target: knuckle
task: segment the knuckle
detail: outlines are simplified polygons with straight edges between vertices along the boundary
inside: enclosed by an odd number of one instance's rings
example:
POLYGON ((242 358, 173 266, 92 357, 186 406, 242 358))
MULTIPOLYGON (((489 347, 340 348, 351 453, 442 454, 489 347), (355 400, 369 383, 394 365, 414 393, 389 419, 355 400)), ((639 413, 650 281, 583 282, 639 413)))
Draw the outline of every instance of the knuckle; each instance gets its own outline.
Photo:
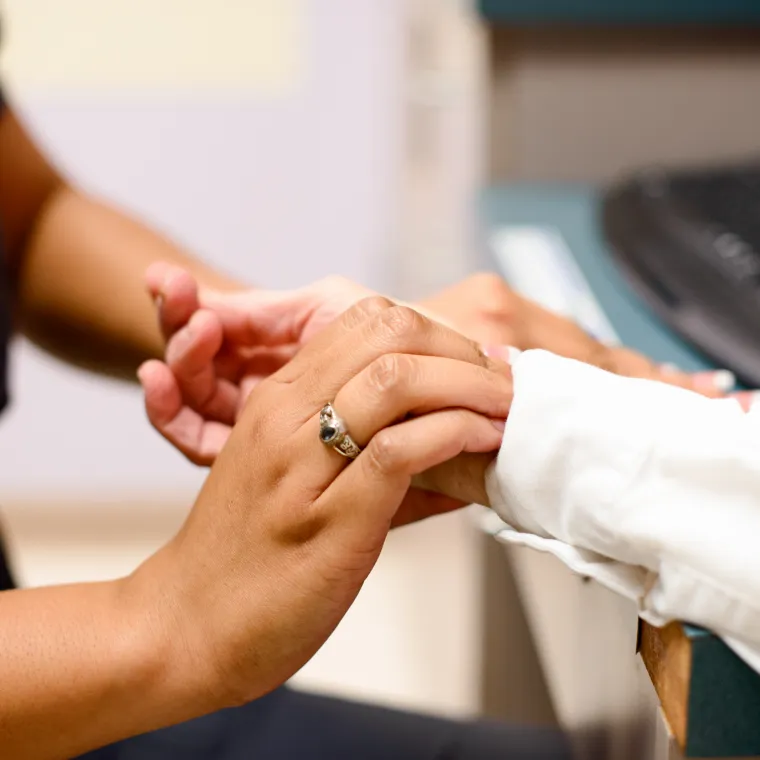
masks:
POLYGON ((589 348, 585 361, 587 363, 605 371, 614 373, 618 373, 618 361, 611 350, 607 347, 600 343, 593 341, 589 348))
POLYGON ((395 305, 391 300, 383 296, 375 295, 360 300, 349 310, 358 318, 363 319, 391 309, 395 305))
POLYGON ((513 293, 501 277, 493 273, 483 272, 471 276, 467 282, 476 294, 482 309, 486 312, 503 315, 509 312, 514 308, 515 298, 513 293))
POLYGON ((383 335, 395 339, 402 339, 422 330, 426 325, 427 320, 411 307, 394 305, 393 307, 385 310, 379 317, 380 330, 383 335))
POLYGON ((382 395, 396 390, 403 384, 408 373, 410 361, 407 356, 396 354, 385 354, 371 363, 368 369, 368 380, 374 392, 382 395))
POLYGON ((397 438, 391 430, 386 428, 376 433, 365 450, 368 464, 379 476, 386 476, 397 469, 401 450, 397 438))
POLYGON ((595 341, 589 350, 587 362, 605 371, 622 376, 636 378, 645 378, 657 376, 656 367, 646 358, 634 352, 625 349, 611 348, 595 341))
POLYGON ((625 349, 608 349, 607 369, 614 373, 626 376, 642 378, 648 378, 656 376, 657 374, 655 365, 646 358, 632 351, 625 349))
MULTIPOLYGON (((282 429, 284 418, 283 410, 289 409, 293 404, 287 384, 283 384, 278 377, 272 376, 263 381, 253 389, 243 402, 238 413, 236 426, 248 437, 254 440, 265 439, 271 430, 282 429)), ((287 432, 290 433, 290 420, 288 420, 287 432)))
POLYGON ((345 326, 352 328, 362 324, 381 312, 388 310, 394 304, 390 300, 381 296, 371 296, 359 300, 347 307, 340 317, 340 322, 345 326))

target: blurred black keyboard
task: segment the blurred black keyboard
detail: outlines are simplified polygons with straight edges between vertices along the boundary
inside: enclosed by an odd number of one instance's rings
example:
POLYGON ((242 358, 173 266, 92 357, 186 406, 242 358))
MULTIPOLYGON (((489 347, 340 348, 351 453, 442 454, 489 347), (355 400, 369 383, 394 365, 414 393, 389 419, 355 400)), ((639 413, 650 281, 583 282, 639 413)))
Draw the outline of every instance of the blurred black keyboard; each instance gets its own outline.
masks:
POLYGON ((720 366, 733 370, 742 382, 760 388, 760 166, 759 162, 740 166, 696 171, 667 171, 655 168, 644 171, 610 189, 605 196, 603 206, 604 232, 617 259, 634 287, 671 327, 720 366))

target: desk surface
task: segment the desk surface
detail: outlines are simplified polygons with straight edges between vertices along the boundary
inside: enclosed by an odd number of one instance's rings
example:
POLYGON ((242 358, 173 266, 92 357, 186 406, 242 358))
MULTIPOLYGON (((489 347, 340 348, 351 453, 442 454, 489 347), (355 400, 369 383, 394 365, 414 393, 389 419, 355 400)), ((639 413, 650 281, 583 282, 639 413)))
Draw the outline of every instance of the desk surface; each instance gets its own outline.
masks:
MULTIPOLYGON (((641 636, 642 654, 676 736, 689 755, 697 757, 741 757, 760 755, 760 676, 743 663, 720 639, 699 629, 679 625, 663 631, 644 628, 641 636)), ((483 196, 482 215, 487 231, 508 225, 533 225, 553 228, 562 235, 599 303, 623 342, 661 362, 671 361, 690 371, 708 368, 708 361, 684 343, 657 319, 636 296, 615 266, 604 244, 597 221, 599 202, 596 190, 584 185, 534 185, 526 184, 490 188, 483 196)))

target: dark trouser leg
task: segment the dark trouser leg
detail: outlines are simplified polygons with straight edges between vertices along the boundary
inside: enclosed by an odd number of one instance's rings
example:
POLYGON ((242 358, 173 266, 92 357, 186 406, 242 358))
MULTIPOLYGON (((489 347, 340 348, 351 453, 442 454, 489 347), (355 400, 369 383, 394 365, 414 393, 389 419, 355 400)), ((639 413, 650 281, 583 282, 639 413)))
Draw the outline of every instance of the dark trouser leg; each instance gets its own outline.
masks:
POLYGON ((281 689, 257 702, 129 740, 88 755, 86 760, 266 760, 568 760, 569 756, 563 737, 550 729, 521 728, 497 723, 456 722, 281 689))

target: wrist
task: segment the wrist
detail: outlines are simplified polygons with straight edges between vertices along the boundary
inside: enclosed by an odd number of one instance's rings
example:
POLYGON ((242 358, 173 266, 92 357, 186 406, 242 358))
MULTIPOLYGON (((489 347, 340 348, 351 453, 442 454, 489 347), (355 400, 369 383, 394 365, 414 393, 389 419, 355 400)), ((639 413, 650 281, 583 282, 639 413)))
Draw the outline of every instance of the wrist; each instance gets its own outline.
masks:
POLYGON ((120 602, 125 616, 135 627, 133 643, 146 689, 158 689, 165 704, 173 706, 175 723, 230 706, 225 687, 214 663, 215 645, 199 593, 191 593, 189 579, 183 579, 177 550, 170 543, 150 558, 131 575, 121 581, 120 602))

